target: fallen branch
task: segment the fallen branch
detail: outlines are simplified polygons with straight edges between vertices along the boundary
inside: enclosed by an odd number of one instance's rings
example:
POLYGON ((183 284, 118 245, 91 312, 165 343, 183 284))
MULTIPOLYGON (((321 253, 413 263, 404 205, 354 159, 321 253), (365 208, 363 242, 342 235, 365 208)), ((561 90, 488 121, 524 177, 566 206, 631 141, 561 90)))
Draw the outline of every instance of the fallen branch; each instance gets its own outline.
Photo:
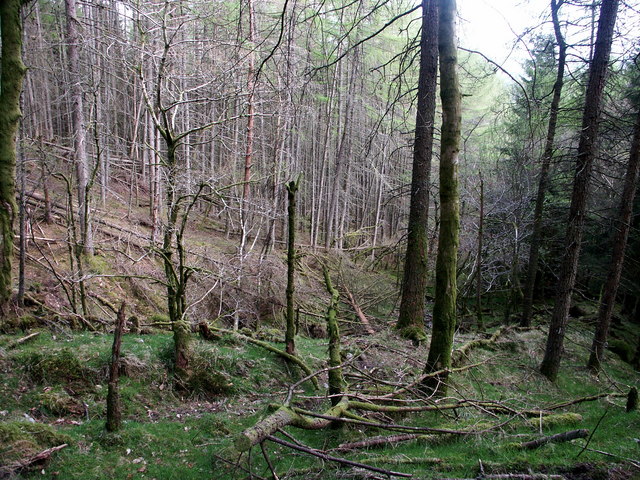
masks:
POLYGON ((15 348, 20 345, 27 342, 40 335, 41 332, 37 331, 26 336, 11 342, 7 345, 6 349, 9 350, 15 348))
POLYGON ((559 475, 537 474, 491 474, 487 475, 483 475, 472 479, 450 478, 443 478, 439 480, 475 480, 478 478, 490 480, 566 480, 566 477, 559 475))
POLYGON ((616 458, 620 459, 627 462, 635 468, 640 470, 640 463, 639 461, 624 457, 604 451, 595 449, 587 448, 587 450, 592 452, 601 454, 609 457, 616 458))
POLYGON ((360 468, 390 476, 393 476, 405 478, 411 478, 412 474, 392 471, 345 459, 339 457, 335 457, 319 451, 300 445, 286 441, 270 435, 266 438, 273 442, 287 447, 296 450, 312 455, 327 461, 335 462, 354 467, 360 468))
POLYGON ((505 326, 500 328, 488 339, 477 339, 469 342, 454 350, 452 354, 452 366, 458 367, 468 356, 471 351, 478 348, 489 346, 495 344, 499 337, 510 330, 510 328, 505 326))
POLYGON ((568 441, 573 440, 579 438, 584 438, 589 435, 589 431, 586 429, 581 429, 577 430, 574 430, 540 438, 532 441, 521 443, 518 447, 522 449, 535 449, 540 447, 548 443, 559 443, 568 441))
POLYGON ((356 315, 364 327, 368 334, 373 335, 376 333, 372 327, 368 319, 363 312, 355 300, 352 294, 348 288, 343 281, 343 287, 344 289, 350 304, 356 315))
POLYGON ((4 467, 0 467, 0 477, 6 473, 10 476, 44 463, 49 460, 52 455, 53 454, 67 447, 69 444, 64 444, 44 450, 36 454, 4 467))
POLYGON ((359 441, 340 444, 341 445, 331 450, 336 451, 348 451, 366 448, 391 445, 403 442, 416 440, 425 436, 420 434, 397 434, 399 435, 381 436, 376 436, 364 439, 359 441))
POLYGON ((343 399, 327 411, 327 418, 310 418, 294 411, 295 410, 285 405, 277 409, 273 414, 268 416, 253 426, 245 430, 236 436, 234 440, 234 446, 240 453, 248 450, 253 446, 259 444, 282 427, 290 425, 309 430, 316 430, 325 428, 331 424, 334 420, 339 418, 348 408, 348 400, 344 396, 343 399))

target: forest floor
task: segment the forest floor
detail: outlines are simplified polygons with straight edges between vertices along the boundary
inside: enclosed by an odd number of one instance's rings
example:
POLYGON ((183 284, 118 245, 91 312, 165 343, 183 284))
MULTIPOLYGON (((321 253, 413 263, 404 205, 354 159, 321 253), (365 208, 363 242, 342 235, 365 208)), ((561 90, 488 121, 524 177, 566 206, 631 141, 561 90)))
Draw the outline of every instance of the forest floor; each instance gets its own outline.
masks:
MULTIPOLYGON (((584 367, 593 329, 594 302, 581 304, 580 317, 570 321, 559 380, 553 385, 537 372, 545 345, 547 311, 540 307, 534 328, 523 330, 504 324, 503 306, 486 301, 486 333, 476 333, 473 319, 461 318, 455 341, 457 370, 451 374, 448 398, 431 398, 411 384, 422 375, 428 342, 415 346, 393 331, 398 291, 397 255, 391 250, 323 256, 301 249, 297 259, 296 299, 299 316, 298 356, 318 375, 319 389, 301 380, 305 374, 274 353, 235 334, 224 333, 212 341, 193 334, 192 378, 188 386, 174 381, 172 336, 167 327, 160 258, 148 249, 150 234, 145 207, 134 207, 126 216, 124 204, 105 205, 97 214, 96 256, 86 259, 84 275, 92 314, 85 324, 71 308, 80 281, 72 270, 63 197, 54 195, 54 223, 33 222, 27 264, 27 304, 0 321, 0 478, 197 480, 204 479, 343 479, 412 478, 621 479, 640 478, 640 412, 626 412, 627 393, 640 383, 640 374, 628 364, 640 327, 616 315, 610 345, 602 374, 593 377, 584 367), (331 405, 327 397, 327 343, 324 316, 329 297, 322 282, 322 265, 328 265, 341 297, 339 312, 346 390, 353 400, 406 409, 402 412, 355 410, 357 417, 317 431, 286 426, 276 435, 299 449, 267 441, 240 456, 234 449, 234 438, 286 402, 313 415, 323 414, 331 405), (124 423, 118 434, 105 432, 106 399, 115 310, 125 300, 131 327, 135 316, 142 329, 139 333, 128 332, 123 336, 120 387, 124 423), (526 442, 568 432, 578 432, 582 438, 526 448, 526 442), (363 311, 370 325, 363 325, 354 305, 363 311)), ((196 208, 188 230, 187 257, 197 276, 189 286, 190 318, 228 329, 237 320, 244 335, 281 349, 286 271, 282 249, 238 261, 237 238, 219 233, 225 222, 196 208)), ((41 205, 34 195, 34 218, 41 205)))
MULTIPOLYGON (((286 427, 286 437, 328 455, 379 468, 379 472, 314 457, 266 440, 265 457, 258 446, 242 458, 233 453, 233 437, 273 411, 272 404, 280 405, 301 373, 274 354, 229 334, 214 341, 196 340, 194 370, 202 374, 202 381, 188 392, 174 388, 171 367, 172 337, 168 332, 156 331, 144 335, 126 334, 123 339, 120 392, 125 421, 119 433, 105 433, 105 402, 112 335, 67 330, 36 329, 39 335, 21 344, 15 343, 27 333, 0 335, 0 478, 103 479, 206 479, 275 478, 264 458, 268 457, 278 478, 350 479, 355 478, 398 478, 381 472, 409 473, 415 478, 512 478, 621 479, 640 478, 640 412, 625 412, 628 391, 640 378, 637 371, 609 352, 604 372, 595 378, 584 367, 589 340, 588 329, 574 322, 568 336, 562 371, 557 384, 551 384, 536 372, 545 339, 544 328, 502 330, 495 342, 469 351, 458 363, 468 368, 452 375, 448 398, 432 399, 410 389, 400 405, 449 405, 460 401, 459 408, 425 412, 366 414, 369 422, 406 427, 395 429, 351 424, 315 431, 286 427), (588 437, 526 449, 521 444, 542 437, 587 428, 588 437), (390 440, 379 446, 344 445, 383 436, 390 440), (68 445, 51 453, 47 463, 30 462, 49 448, 68 445)), ((409 383, 420 374, 427 347, 415 347, 386 330, 374 335, 346 336, 343 340, 344 369, 350 392, 360 398, 381 396, 409 383)), ((326 398, 326 379, 321 375, 320 389, 296 387, 291 404, 309 411, 324 412, 330 405, 326 398)), ((325 366, 326 339, 298 339, 299 355, 315 370, 325 366)), ((460 332, 455 338, 458 348, 479 336, 460 332)), ((273 340, 267 331, 261 335, 265 341, 273 340)))

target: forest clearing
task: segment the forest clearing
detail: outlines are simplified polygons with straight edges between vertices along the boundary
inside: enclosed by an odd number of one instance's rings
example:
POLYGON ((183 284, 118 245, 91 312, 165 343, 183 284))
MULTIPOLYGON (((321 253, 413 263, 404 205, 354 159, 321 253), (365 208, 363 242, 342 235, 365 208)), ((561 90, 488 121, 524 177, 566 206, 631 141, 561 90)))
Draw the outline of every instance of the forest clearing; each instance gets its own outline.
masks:
POLYGON ((640 202, 636 187, 640 163, 640 4, 633 0, 525 0, 526 16, 499 0, 487 2, 484 14, 466 0, 370 0, 353 2, 285 0, 1 0, 0 11, 0 478, 99 479, 483 479, 556 480, 640 478, 640 415, 637 410, 640 363, 640 202), (514 40, 499 51, 483 50, 468 32, 498 30, 501 16, 514 40))

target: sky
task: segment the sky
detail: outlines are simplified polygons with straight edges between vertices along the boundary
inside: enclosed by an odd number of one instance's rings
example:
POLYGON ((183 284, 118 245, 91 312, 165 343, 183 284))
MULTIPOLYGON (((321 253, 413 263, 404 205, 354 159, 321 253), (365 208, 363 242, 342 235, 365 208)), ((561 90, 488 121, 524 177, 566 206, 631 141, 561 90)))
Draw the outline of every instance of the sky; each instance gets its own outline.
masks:
POLYGON ((516 74, 521 72, 520 64, 524 58, 526 53, 522 50, 512 52, 512 48, 520 34, 528 27, 535 26, 540 22, 540 18, 549 10, 549 0, 457 0, 460 19, 459 26, 460 45, 465 48, 479 51, 506 68, 511 73, 516 74))

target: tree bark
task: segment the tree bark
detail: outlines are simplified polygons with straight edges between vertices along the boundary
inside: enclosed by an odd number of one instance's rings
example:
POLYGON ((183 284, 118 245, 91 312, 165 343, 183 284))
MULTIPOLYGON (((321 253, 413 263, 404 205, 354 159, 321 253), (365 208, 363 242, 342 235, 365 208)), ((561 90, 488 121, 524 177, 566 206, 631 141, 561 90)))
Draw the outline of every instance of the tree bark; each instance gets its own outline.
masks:
POLYGON ((21 0, 3 0, 0 4, 1 56, 0 91, 0 311, 3 311, 12 294, 12 265, 14 242, 14 220, 16 213, 15 191, 16 173, 16 137, 21 116, 20 103, 20 96, 26 69, 22 61, 22 37, 21 0))
POLYGON ((540 170, 538 187, 534 212, 532 238, 531 236, 527 276, 525 287, 522 317, 520 323, 521 327, 530 327, 532 318, 532 309, 536 276, 537 276, 542 233, 542 222, 545 198, 547 189, 550 166, 553 155, 555 136, 562 90, 564 83, 564 73, 567 47, 559 23, 558 14, 562 1, 551 0, 551 10, 556 41, 558 48, 558 62, 556 78, 553 89, 553 95, 550 107, 547 134, 540 170))
POLYGON ((545 353, 540 370, 550 381, 556 381, 561 359, 565 332, 571 300, 576 278, 590 180, 595 154, 602 98, 608 69, 608 65, 619 0, 602 0, 594 56, 590 66, 589 77, 579 141, 572 197, 566 234, 564 256, 559 276, 556 300, 550 324, 545 353))
POLYGON ((326 314, 327 328, 329 339, 329 367, 331 368, 328 372, 328 376, 329 394, 331 398, 332 405, 337 405, 340 400, 340 396, 343 392, 344 384, 344 380, 340 366, 342 362, 340 348, 340 335, 337 318, 337 312, 339 297, 339 291, 333 287, 328 269, 324 266, 323 271, 326 287, 331 296, 330 302, 326 314))
POLYGON ((478 233, 477 248, 476 271, 476 311, 477 327, 479 331, 484 331, 484 325, 482 313, 482 262, 483 240, 484 214, 484 182, 481 172, 479 172, 480 189, 479 208, 478 233))
POLYGON ((631 225, 633 209, 633 200, 635 195, 640 162, 640 109, 636 120, 629 159, 625 176, 624 188, 620 202, 618 225, 614 239, 610 265, 599 308, 597 324, 587 366, 593 372, 598 372, 602 361, 613 309, 622 271, 629 232, 631 225))
POLYGON ((287 184, 288 202, 288 239, 287 262, 287 284, 286 291, 287 313, 287 320, 285 336, 286 352, 291 355, 295 355, 295 342, 296 328, 294 303, 295 281, 295 263, 296 259, 295 242, 296 206, 296 200, 295 196, 298 189, 298 181, 292 181, 287 184))
POLYGON ((589 431, 585 429, 575 430, 556 434, 549 436, 543 437, 532 441, 521 443, 518 448, 525 449, 535 449, 539 447, 548 443, 557 443, 564 442, 572 440, 579 438, 584 438, 589 435, 589 431))
POLYGON ((125 302, 123 301, 117 314, 112 351, 108 388, 107 401, 107 411, 106 430, 109 432, 114 432, 119 430, 121 426, 121 407, 118 387, 119 379, 119 368, 121 344, 122 336, 125 325, 125 302))
MULTIPOLYGON (((435 302, 433 316, 433 332, 425 372, 428 373, 449 368, 451 364, 451 353, 456 322, 457 274, 457 255, 459 240, 458 160, 461 126, 461 99, 457 71, 457 42, 455 21, 456 17, 456 0, 439 0, 439 33, 438 44, 440 63, 440 93, 443 112, 440 159, 440 226, 436 267, 435 302)), ((445 395, 447 390, 446 382, 448 373, 439 376, 426 378, 424 385, 428 390, 440 395, 445 395)))
POLYGON ((255 92, 256 88, 254 48, 255 50, 255 24, 253 0, 247 0, 249 30, 248 39, 251 50, 248 56, 247 89, 248 96, 247 105, 247 116, 246 139, 244 162, 244 179, 241 203, 241 236, 240 255, 244 256, 244 249, 248 233, 248 203, 250 195, 250 188, 251 172, 253 164, 253 151, 254 135, 255 113, 255 92))
POLYGON ((76 0, 65 0, 67 28, 67 49, 69 74, 71 82, 72 122, 74 157, 76 168, 78 204, 78 217, 80 228, 80 246, 84 253, 91 255, 93 251, 93 242, 89 217, 88 201, 89 169, 86 148, 86 125, 84 113, 84 104, 82 82, 81 78, 79 49, 81 41, 79 36, 78 27, 79 23, 76 11, 76 0))
POLYGON ((415 341, 424 340, 425 300, 428 270, 428 236, 427 227, 428 221, 430 176, 433 142, 438 66, 438 2, 434 0, 422 0, 422 22, 420 64, 418 87, 418 99, 413 157, 411 192, 408 231, 401 299, 397 328, 407 336, 415 341))

